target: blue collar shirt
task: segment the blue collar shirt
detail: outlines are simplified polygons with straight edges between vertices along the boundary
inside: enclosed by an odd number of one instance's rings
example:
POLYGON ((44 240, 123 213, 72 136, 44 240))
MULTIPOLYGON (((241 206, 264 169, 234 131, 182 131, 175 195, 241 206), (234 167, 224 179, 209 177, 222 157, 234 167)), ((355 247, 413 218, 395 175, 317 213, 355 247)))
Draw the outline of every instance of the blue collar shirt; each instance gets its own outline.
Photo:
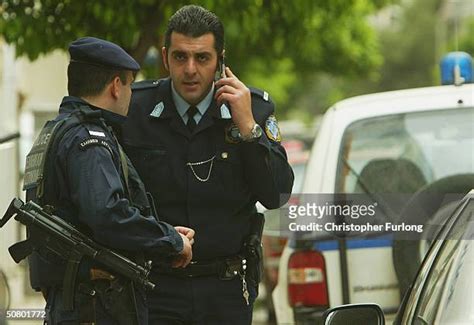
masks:
MULTIPOLYGON (((186 125, 189 118, 186 113, 190 106, 193 106, 188 103, 179 95, 174 86, 172 81, 171 85, 172 93, 172 97, 177 110, 185 125, 186 125)), ((196 122, 196 126, 199 122, 208 109, 213 100, 214 88, 214 83, 210 90, 204 99, 196 105, 198 112, 194 117, 196 122)))

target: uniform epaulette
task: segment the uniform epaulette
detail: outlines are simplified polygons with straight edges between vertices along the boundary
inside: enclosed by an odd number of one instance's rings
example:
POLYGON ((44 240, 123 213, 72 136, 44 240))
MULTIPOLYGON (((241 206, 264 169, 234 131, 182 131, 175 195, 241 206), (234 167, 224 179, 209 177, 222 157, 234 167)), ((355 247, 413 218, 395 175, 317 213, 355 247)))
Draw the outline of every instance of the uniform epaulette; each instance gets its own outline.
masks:
POLYGON ((264 123, 269 116, 274 113, 274 104, 267 92, 253 87, 249 87, 252 97, 252 109, 253 115, 255 120, 260 124, 264 123))
POLYGON ((131 86, 132 90, 139 90, 153 88, 158 87, 162 79, 157 79, 159 80, 154 79, 152 80, 144 80, 136 82, 134 82, 131 86))
POLYGON ((272 101, 268 93, 268 92, 262 90, 257 88, 251 87, 249 87, 250 91, 253 96, 257 96, 261 98, 262 99, 267 102, 271 102, 272 101))

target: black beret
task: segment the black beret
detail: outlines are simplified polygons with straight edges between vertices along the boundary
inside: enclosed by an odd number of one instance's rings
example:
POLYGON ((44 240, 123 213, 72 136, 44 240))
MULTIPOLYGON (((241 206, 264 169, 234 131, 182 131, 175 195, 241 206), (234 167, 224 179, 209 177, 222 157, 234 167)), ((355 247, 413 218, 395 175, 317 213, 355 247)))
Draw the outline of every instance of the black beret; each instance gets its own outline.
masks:
POLYGON ((69 51, 71 59, 71 62, 79 62, 112 68, 135 71, 138 71, 140 68, 139 64, 124 50, 119 46, 111 42, 93 37, 83 37, 72 42, 69 46, 69 51))

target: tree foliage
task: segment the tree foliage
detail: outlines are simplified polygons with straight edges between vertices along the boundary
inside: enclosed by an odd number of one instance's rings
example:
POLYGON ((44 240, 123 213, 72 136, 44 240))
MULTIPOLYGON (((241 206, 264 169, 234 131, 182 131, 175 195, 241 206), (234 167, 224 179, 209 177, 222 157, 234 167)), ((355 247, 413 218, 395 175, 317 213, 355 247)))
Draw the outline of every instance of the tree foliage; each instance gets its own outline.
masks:
POLYGON ((457 37, 456 35, 456 31, 452 32, 446 51, 452 51, 457 50, 466 52, 472 56, 474 56, 474 39, 473 35, 474 27, 474 17, 472 17, 461 23, 457 37))
MULTIPOLYGON (((8 43, 16 44, 17 55, 26 55, 31 59, 55 49, 65 49, 72 40, 86 35, 104 38, 120 44, 140 63, 144 63, 150 47, 161 48, 163 35, 169 17, 184 4, 195 3, 204 6, 217 14, 223 22, 226 30, 226 50, 227 62, 234 72, 260 84, 255 85, 269 87, 286 93, 297 85, 298 80, 304 80, 305 76, 321 71, 337 75, 364 75, 382 63, 375 34, 367 22, 366 17, 385 4, 389 0, 300 0, 296 1, 278 0, 211 0, 193 1, 171 0, 112 0, 90 1, 56 0, 0 0, 0 33, 8 43)), ((289 96, 280 96, 283 101, 289 96)))
POLYGON ((375 78, 344 76, 336 76, 329 74, 321 74, 313 75, 308 87, 305 92, 293 100, 300 107, 306 107, 302 111, 309 115, 321 114, 330 106, 341 99, 362 94, 401 89, 440 85, 440 74, 439 63, 441 58, 449 52, 459 50, 474 55, 474 17, 458 9, 456 15, 456 5, 463 9, 462 2, 450 2, 439 0, 414 0, 412 1, 403 1, 389 8, 384 12, 385 24, 377 29, 380 51, 384 59, 378 74, 374 74, 375 78), (446 14, 446 4, 450 5, 449 15, 446 14))
POLYGON ((381 40, 382 52, 386 63, 382 66, 380 79, 374 87, 376 91, 382 91, 407 88, 429 86, 433 86, 433 73, 437 63, 438 58, 436 56, 437 51, 436 28, 439 18, 438 12, 440 7, 440 0, 416 0, 402 8, 394 28, 381 31, 381 40))

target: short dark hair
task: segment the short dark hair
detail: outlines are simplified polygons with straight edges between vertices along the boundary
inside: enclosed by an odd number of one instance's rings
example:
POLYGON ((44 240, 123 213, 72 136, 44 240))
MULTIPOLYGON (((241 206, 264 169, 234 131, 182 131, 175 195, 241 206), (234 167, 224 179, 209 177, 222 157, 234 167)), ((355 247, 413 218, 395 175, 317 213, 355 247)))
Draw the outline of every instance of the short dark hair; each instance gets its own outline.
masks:
POLYGON ((171 44, 171 37, 172 31, 192 37, 198 37, 211 32, 215 37, 214 47, 219 55, 224 51, 224 28, 222 23, 216 15, 210 11, 200 6, 194 5, 186 5, 181 8, 172 15, 168 23, 167 29, 165 33, 165 47, 169 48, 171 44))
POLYGON ((79 97, 98 96, 112 80, 117 76, 119 77, 124 86, 127 82, 127 75, 125 70, 117 70, 81 62, 70 62, 67 70, 68 80, 68 91, 69 95, 79 97))

